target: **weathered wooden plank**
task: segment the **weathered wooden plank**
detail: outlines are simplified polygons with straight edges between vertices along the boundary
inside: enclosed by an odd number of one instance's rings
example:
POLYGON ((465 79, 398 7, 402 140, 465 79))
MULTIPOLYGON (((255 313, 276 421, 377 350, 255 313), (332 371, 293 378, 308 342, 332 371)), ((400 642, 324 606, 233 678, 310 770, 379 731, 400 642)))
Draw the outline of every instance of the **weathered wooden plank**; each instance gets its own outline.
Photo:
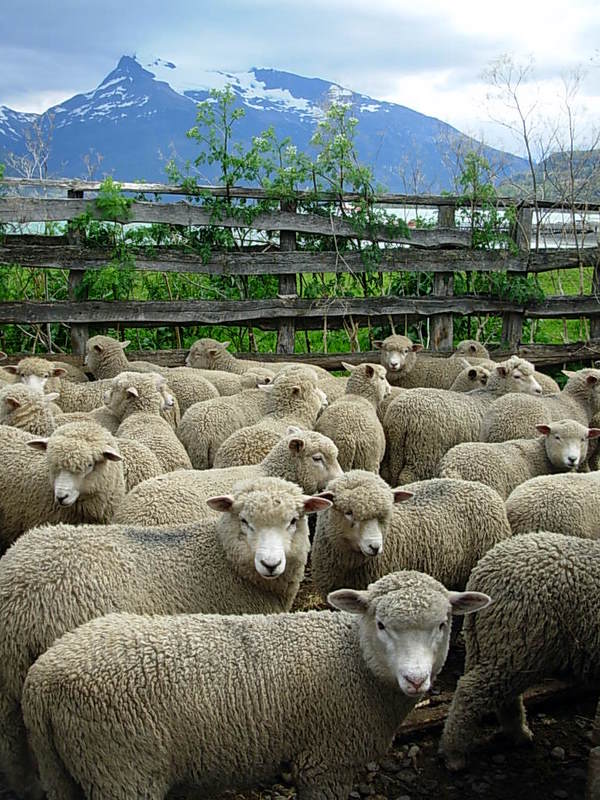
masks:
MULTIPOLYGON (((221 275, 245 275, 349 272, 360 273, 374 269, 363 263, 359 252, 345 253, 342 258, 335 252, 314 252, 298 251, 283 253, 275 250, 267 251, 213 253, 208 263, 203 263, 201 255, 170 247, 132 248, 136 269, 146 271, 180 272, 221 275)), ((600 249, 543 251, 531 254, 528 262, 526 255, 514 255, 506 251, 473 251, 441 250, 432 252, 401 248, 382 251, 382 259, 375 269, 382 272, 397 271, 432 272, 510 271, 514 273, 539 272, 577 267, 580 259, 585 266, 594 266, 600 259, 600 249)), ((0 245, 0 265, 17 264, 29 267, 96 270, 105 267, 112 259, 112 250, 65 244, 48 244, 47 236, 40 245, 36 236, 8 236, 0 245)))
MULTIPOLYGON (((278 329, 276 349, 278 353, 293 354, 295 347, 295 325, 292 319, 280 320, 278 329)), ((278 291, 280 296, 289 298, 290 301, 297 298, 297 277, 295 273, 290 275, 280 275, 278 281, 278 291)), ((282 230, 280 236, 280 248, 283 253, 291 253, 296 251, 297 247, 296 232, 292 230, 282 230)), ((282 213, 295 212, 295 203, 287 202, 281 206, 282 213)))
MULTIPOLYGON (((451 351, 453 347, 453 314, 439 314, 431 320, 430 333, 430 343, 435 351, 451 351)), ((434 272, 433 295, 440 297, 448 297, 453 295, 454 289, 454 276, 452 272, 434 272)), ((440 226, 452 228, 455 224, 455 216, 456 208, 452 206, 443 206, 438 209, 438 222, 440 226)))
MULTIPOLYGON (((229 228, 252 229, 264 231, 292 231, 355 238, 359 237, 350 223, 340 218, 288 211, 274 211, 268 214, 260 214, 248 222, 232 217, 221 217, 214 219, 210 211, 184 201, 175 203, 136 202, 132 204, 128 218, 116 221, 132 223, 164 223, 188 226, 203 226, 216 225, 229 228)), ((69 221, 87 213, 98 220, 101 216, 93 200, 49 199, 10 197, 0 199, 0 223, 15 223, 22 224, 39 221, 69 221)), ((470 243, 470 231, 442 227, 435 229, 413 229, 409 237, 390 234, 382 226, 373 233, 378 241, 410 245, 416 247, 468 247, 470 243)))
POLYGON ((594 316, 600 315, 600 301, 595 297, 550 297, 541 302, 523 305, 486 297, 456 296, 449 298, 421 297, 417 298, 387 296, 374 298, 345 298, 314 300, 291 298, 231 301, 186 300, 182 301, 104 301, 6 302, 0 303, 0 323, 21 323, 25 324, 55 322, 109 324, 121 322, 131 325, 150 326, 165 324, 250 324, 258 326, 267 326, 282 319, 294 319, 299 321, 299 328, 304 320, 334 319, 352 315, 355 320, 362 323, 369 317, 408 315, 423 317, 443 313, 472 314, 498 314, 508 311, 534 318, 548 318, 594 316))
MULTIPOLYGON (((101 187, 102 181, 87 181, 76 179, 45 179, 5 177, 0 183, 14 190, 23 187, 32 187, 48 190, 70 190, 88 192, 98 191, 101 187)), ((450 195, 416 195, 393 193, 381 193, 376 196, 376 202, 380 204, 435 207, 456 204, 457 198, 450 195)), ((197 193, 220 197, 264 199, 277 199, 268 191, 259 188, 208 186, 197 186, 197 193)), ((165 195, 190 195, 188 188, 178 185, 124 181, 120 183, 124 191, 134 193, 145 193, 165 195)), ((497 198, 498 206, 514 206, 525 207, 534 205, 532 201, 510 197, 501 196, 497 198)), ((581 202, 568 204, 569 208, 580 210, 596 211, 600 210, 600 203, 581 202)), ((538 208, 559 210, 567 204, 549 200, 538 200, 536 204, 538 208)), ((357 202, 363 200, 363 196, 357 193, 345 193, 341 199, 348 202, 357 202)), ((340 195, 323 191, 318 198, 339 201, 340 195)), ((297 193, 297 199, 314 199, 314 193, 310 191, 301 191, 297 193)))

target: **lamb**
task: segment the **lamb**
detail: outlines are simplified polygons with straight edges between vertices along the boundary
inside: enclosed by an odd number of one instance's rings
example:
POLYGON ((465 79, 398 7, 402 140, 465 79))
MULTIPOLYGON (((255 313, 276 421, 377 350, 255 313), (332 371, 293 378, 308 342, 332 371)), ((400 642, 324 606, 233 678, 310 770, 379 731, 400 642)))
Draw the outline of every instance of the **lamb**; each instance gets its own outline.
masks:
POLYGON ((600 543, 550 532, 540 532, 515 537, 499 544, 486 554, 473 571, 468 583, 468 591, 491 592, 495 602, 480 618, 465 623, 466 655, 465 674, 459 681, 441 739, 440 750, 449 769, 462 769, 475 743, 481 718, 491 711, 495 711, 503 731, 517 743, 528 742, 533 736, 527 724, 521 696, 524 690, 548 677, 569 675, 584 682, 597 682, 600 677, 600 619, 597 606, 598 586, 600 582, 600 543))
POLYGON ((64 377, 67 373, 65 368, 54 364, 38 357, 32 356, 21 359, 17 365, 8 365, 3 368, 6 373, 14 377, 15 382, 24 384, 39 392, 44 392, 47 386, 49 391, 54 391, 57 387, 57 383, 54 379, 64 377))
POLYGON ((536 425, 541 423, 548 424, 556 420, 568 418, 573 419, 587 426, 595 413, 600 410, 600 369, 583 369, 576 372, 564 371, 569 378, 562 391, 558 394, 537 398, 509 396, 498 398, 486 412, 481 425, 481 437, 482 441, 497 442, 513 439, 534 437, 536 433, 536 425))
POLYGON ((116 511, 113 522, 139 526, 176 525, 213 518, 216 512, 205 503, 209 497, 231 491, 232 486, 239 481, 262 476, 279 477, 299 485, 302 490, 311 495, 324 489, 330 480, 343 474, 337 459, 337 448, 330 439, 318 433, 290 427, 286 436, 280 440, 260 464, 202 471, 194 470, 178 470, 144 482, 126 496, 116 511))
POLYGON ((480 341, 470 339, 468 340, 462 340, 457 346, 451 357, 462 357, 472 359, 490 360, 490 355, 488 350, 480 341))
POLYGON ((59 636, 96 617, 116 611, 151 614, 213 613, 226 614, 277 614, 290 609, 303 575, 309 548, 306 514, 330 506, 324 498, 305 496, 297 486, 278 478, 262 478, 237 485, 230 495, 212 498, 211 505, 222 512, 217 523, 176 528, 166 534, 164 529, 136 528, 125 526, 61 526, 36 528, 16 542, 0 561, 0 768, 18 794, 36 796, 30 784, 34 770, 29 762, 26 738, 20 711, 21 692, 29 667, 59 636))
POLYGON ((427 575, 407 572, 390 574, 362 592, 345 589, 331 594, 328 601, 343 613, 325 611, 273 616, 166 616, 150 618, 125 614, 98 619, 63 638, 34 665, 24 687, 23 708, 49 800, 76 796, 82 789, 84 797, 163 799, 173 786, 188 785, 204 797, 275 781, 283 764, 289 761, 299 800, 346 799, 357 767, 384 755, 401 723, 441 670, 448 651, 452 615, 483 609, 491 600, 483 594, 453 593, 427 575))
POLYGON ((14 427, 35 435, 48 436, 57 426, 53 402, 58 396, 57 392, 45 395, 25 384, 10 384, 0 390, 0 424, 14 427))
POLYGON ((479 364, 475 365, 471 365, 466 359, 462 359, 463 369, 458 375, 450 387, 450 391, 461 392, 468 392, 477 389, 483 388, 487 385, 492 369, 479 364))
POLYGON ((402 392, 388 407, 383 424, 387 442, 387 449, 381 473, 391 485, 403 484, 415 480, 427 479, 439 475, 439 463, 443 455, 455 445, 467 441, 478 441, 481 421, 486 411, 496 398, 507 392, 541 393, 541 388, 535 379, 533 366, 529 362, 513 356, 507 361, 496 365, 485 388, 466 393, 451 392, 444 390, 424 388, 402 392))
POLYGON ((118 442, 108 431, 93 422, 79 422, 58 427, 48 438, 37 438, 15 428, 0 425, 0 520, 0 553, 4 550, 19 536, 28 529, 46 522, 66 522, 74 524, 83 522, 106 523, 111 520, 115 509, 125 495, 125 486, 118 442))
POLYGON ((580 474, 566 474, 535 477, 515 488, 506 500, 507 515, 514 534, 527 533, 532 531, 551 530, 558 533, 586 538, 600 538, 600 517, 598 513, 600 506, 600 472, 591 472, 580 474))
POLYGON ((364 469, 378 473, 380 464, 384 456, 386 443, 382 425, 377 416, 377 406, 390 393, 391 389, 386 379, 386 370, 383 366, 367 363, 354 367, 344 362, 343 366, 351 373, 347 385, 345 395, 323 411, 318 420, 315 429, 332 440, 338 448, 340 465, 344 471, 352 469, 364 469))
POLYGON ((543 435, 535 439, 520 439, 499 443, 469 442, 459 444, 449 450, 440 461, 439 476, 481 482, 495 489, 505 500, 516 487, 534 477, 551 473, 576 470, 585 467, 589 440, 600 436, 600 429, 587 427, 573 420, 562 420, 548 425, 537 425, 537 431, 543 435))
POLYGON ((239 395, 232 397, 221 397, 191 406, 182 417, 177 429, 177 434, 187 451, 194 469, 201 470, 212 468, 217 451, 222 443, 237 430, 254 425, 260 421, 267 411, 267 394, 258 388, 243 390, 239 395))
POLYGON ((214 467, 226 467, 259 463, 286 432, 290 425, 312 429, 323 406, 324 396, 321 390, 316 387, 309 374, 295 371, 277 377, 273 383, 260 388, 267 393, 267 413, 261 421, 252 426, 238 430, 225 440, 217 452, 214 461, 214 467))
POLYGON ((449 586, 459 589, 464 588, 471 570, 481 556, 498 542, 510 536, 511 532, 502 500, 493 490, 481 484, 449 479, 434 479, 392 489, 379 477, 366 471, 354 470, 332 481, 321 495, 332 502, 332 507, 319 517, 313 544, 311 574, 318 591, 323 598, 332 590, 342 587, 361 589, 389 572, 402 568, 422 570, 449 586))

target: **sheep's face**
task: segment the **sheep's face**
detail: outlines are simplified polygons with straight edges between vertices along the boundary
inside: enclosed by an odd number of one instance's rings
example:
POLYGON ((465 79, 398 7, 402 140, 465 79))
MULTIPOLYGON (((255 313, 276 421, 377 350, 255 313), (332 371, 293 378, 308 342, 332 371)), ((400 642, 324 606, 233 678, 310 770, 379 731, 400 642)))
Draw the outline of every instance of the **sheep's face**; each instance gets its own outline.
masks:
MULTIPOLYGON (((294 493, 276 488, 272 490, 250 489, 239 494, 214 497, 207 500, 208 505, 215 510, 229 513, 232 530, 228 530, 227 535, 235 538, 236 560, 240 563, 252 563, 257 574, 267 580, 273 580, 284 574, 291 551, 297 547, 297 540, 300 540, 300 550, 308 552, 308 528, 305 514, 311 511, 317 511, 330 506, 330 502, 320 497, 306 497, 294 488, 294 493)), ((288 486, 295 485, 280 481, 288 486)))
POLYGON ((499 388, 504 392, 512 392, 538 395, 542 395, 542 388, 536 379, 533 365, 529 362, 513 356, 512 358, 497 365, 495 369, 494 384, 495 388, 499 388))
POLYGON ((576 470, 584 463, 587 457, 589 440, 600 436, 600 428, 589 428, 572 420, 563 420, 546 425, 542 424, 536 426, 537 430, 545 437, 545 449, 549 460, 556 470, 576 470))
POLYGON ((468 357, 478 358, 482 358, 486 359, 489 358, 489 353, 485 346, 475 340, 463 340, 458 345, 456 349, 455 354, 468 357))
POLYGON ((52 364, 41 359, 33 357, 28 357, 20 361, 18 365, 5 367, 4 369, 17 377, 17 382, 21 383, 42 394, 47 383, 50 378, 60 378, 66 375, 66 370, 61 367, 53 367, 52 364))
POLYGON ((486 387, 490 374, 490 370, 482 366, 473 366, 469 365, 459 373, 451 387, 452 391, 470 391, 486 387))
POLYGON ((486 607, 490 602, 489 596, 475 592, 450 592, 428 575, 414 572, 396 572, 369 586, 366 591, 343 589, 330 593, 328 603, 341 610, 360 615, 361 647, 367 665, 380 679, 398 686, 407 697, 416 697, 428 691, 444 663, 448 652, 452 615, 470 613, 486 607), (404 579, 407 586, 400 585, 404 579))
POLYGON ((220 342, 210 339, 200 339, 193 344, 189 352, 185 362, 186 366, 192 367, 198 369, 213 369, 219 354, 227 349, 229 342, 220 342))
POLYGON ((565 388, 588 399, 591 407, 592 414, 594 415, 600 411, 600 369, 588 368, 576 371, 563 370, 563 372, 569 379, 565 388))
POLYGON ((324 490, 330 481, 344 474, 338 462, 338 450, 334 443, 327 437, 316 432, 290 428, 286 442, 292 462, 294 476, 292 479, 305 491, 311 494, 324 490))
POLYGON ((381 350, 381 365, 388 371, 397 373, 408 372, 413 368, 416 358, 416 353, 422 349, 422 345, 412 343, 411 340, 403 336, 391 336, 384 340, 374 342, 375 346, 381 350))

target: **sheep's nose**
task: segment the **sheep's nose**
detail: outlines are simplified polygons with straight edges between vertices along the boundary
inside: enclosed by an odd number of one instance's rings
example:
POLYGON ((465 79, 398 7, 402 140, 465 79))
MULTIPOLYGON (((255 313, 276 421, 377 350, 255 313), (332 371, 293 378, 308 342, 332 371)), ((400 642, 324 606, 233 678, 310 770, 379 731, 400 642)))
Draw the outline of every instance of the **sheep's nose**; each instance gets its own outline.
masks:
POLYGON ((281 564, 281 559, 275 563, 271 563, 264 560, 260 561, 261 565, 272 574, 281 564))
POLYGON ((68 498, 68 494, 64 493, 66 494, 56 494, 56 500, 57 500, 59 504, 63 505, 64 503, 68 498))
POLYGON ((404 677, 407 682, 416 690, 414 691, 419 691, 425 682, 427 678, 425 676, 421 677, 410 677, 406 675, 404 677))
POLYGON ((576 457, 570 456, 569 456, 567 460, 568 460, 570 466, 571 466, 575 465, 577 460, 576 457))
POLYGON ((376 544, 371 544, 367 546, 371 552, 371 554, 376 555, 380 552, 380 546, 376 544))

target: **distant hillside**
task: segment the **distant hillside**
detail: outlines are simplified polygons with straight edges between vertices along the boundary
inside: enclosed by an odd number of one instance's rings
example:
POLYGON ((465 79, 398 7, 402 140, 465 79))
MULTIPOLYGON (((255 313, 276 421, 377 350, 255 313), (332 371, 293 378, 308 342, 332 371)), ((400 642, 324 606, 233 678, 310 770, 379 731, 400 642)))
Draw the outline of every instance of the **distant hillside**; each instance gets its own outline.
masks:
MULTIPOLYGON (((359 119, 357 145, 361 160, 372 167, 376 180, 393 192, 438 192, 452 189, 452 168, 455 148, 480 150, 492 164, 502 166, 501 174, 511 176, 526 169, 525 159, 483 146, 441 121, 397 104, 382 102, 321 79, 304 77, 271 69, 254 69, 244 73, 206 72, 186 81, 172 62, 123 56, 116 67, 96 88, 49 109, 54 125, 51 153, 48 166, 50 176, 85 177, 84 156, 98 152, 103 157, 95 177, 111 174, 122 180, 165 180, 165 162, 174 152, 182 159, 194 159, 198 154, 197 145, 186 138, 186 132, 195 122, 196 102, 207 99, 210 88, 230 84, 245 115, 236 128, 238 139, 245 142, 272 125, 279 139, 289 136, 298 148, 310 152, 309 140, 326 107, 334 101, 350 102, 359 119), (422 175, 418 184, 402 178, 415 172, 422 175)), ((0 107, 0 162, 9 151, 19 155, 25 152, 25 138, 36 116, 0 107)), ((214 180, 216 174, 207 172, 206 180, 214 180)))
MULTIPOLYGON (((535 166, 535 173, 539 197, 548 200, 574 199, 580 202, 600 202, 600 151, 579 150, 574 152, 572 160, 567 152, 554 153, 535 166)), ((521 172, 517 172, 506 182, 502 182, 498 190, 502 193, 522 197, 532 193, 532 173, 528 170, 521 172)))

